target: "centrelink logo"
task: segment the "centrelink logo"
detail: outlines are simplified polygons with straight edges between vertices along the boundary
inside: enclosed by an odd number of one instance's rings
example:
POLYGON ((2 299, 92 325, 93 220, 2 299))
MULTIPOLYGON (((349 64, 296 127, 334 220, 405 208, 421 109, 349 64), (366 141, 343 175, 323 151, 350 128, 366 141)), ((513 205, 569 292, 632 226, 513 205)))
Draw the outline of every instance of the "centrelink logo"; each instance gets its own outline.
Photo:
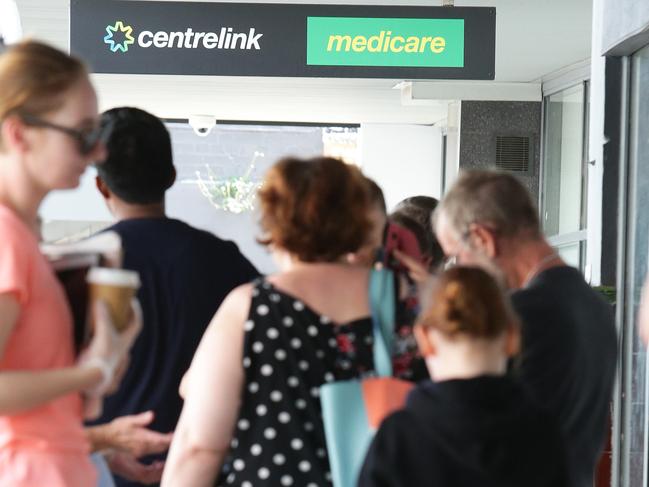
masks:
POLYGON ((131 26, 125 26, 123 21, 117 21, 113 26, 107 25, 106 30, 107 34, 104 38, 104 43, 109 45, 110 50, 114 52, 120 51, 126 53, 130 45, 134 44, 135 40, 132 35, 133 29, 131 26), (123 39, 119 43, 116 39, 115 34, 119 33, 123 39))
POLYGON ((114 25, 107 25, 106 30, 107 34, 103 39, 111 51, 125 53, 129 50, 129 46, 137 43, 138 47, 145 48, 166 48, 195 49, 199 48, 210 49, 219 49, 260 50, 260 40, 264 34, 258 33, 254 27, 245 32, 234 32, 233 27, 221 27, 219 33, 215 32, 195 32, 192 28, 188 28, 184 31, 177 31, 173 32, 161 31, 154 32, 146 30, 139 33, 136 40, 133 35, 133 28, 122 21, 116 21, 114 25))

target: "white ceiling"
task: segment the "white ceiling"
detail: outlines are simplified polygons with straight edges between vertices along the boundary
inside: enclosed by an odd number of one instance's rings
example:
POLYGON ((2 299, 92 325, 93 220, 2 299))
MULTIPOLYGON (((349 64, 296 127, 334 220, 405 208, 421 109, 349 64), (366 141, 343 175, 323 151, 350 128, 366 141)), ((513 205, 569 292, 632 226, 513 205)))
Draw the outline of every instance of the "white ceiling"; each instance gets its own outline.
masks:
MULTIPOLYGON (((271 120, 355 123, 364 122, 387 123, 435 123, 447 117, 444 105, 402 106, 400 91, 391 89, 398 80, 360 80, 155 76, 97 75, 95 79, 103 108, 119 105, 136 105, 168 118, 184 118, 193 113, 211 113, 221 119, 244 120, 271 120)), ((590 54, 592 0, 456 0, 456 6, 495 6, 497 10, 496 82, 534 82, 555 71, 588 58, 590 54)), ((69 0, 17 0, 26 34, 48 41, 63 48, 68 48, 69 0)), ((305 1, 293 0, 292 3, 400 5, 421 6, 441 5, 441 0, 413 0, 391 1, 369 0, 340 1, 334 0, 305 1)), ((265 0, 265 3, 288 3, 281 0, 265 0)), ((238 0, 239 3, 254 3, 247 0, 238 0)))

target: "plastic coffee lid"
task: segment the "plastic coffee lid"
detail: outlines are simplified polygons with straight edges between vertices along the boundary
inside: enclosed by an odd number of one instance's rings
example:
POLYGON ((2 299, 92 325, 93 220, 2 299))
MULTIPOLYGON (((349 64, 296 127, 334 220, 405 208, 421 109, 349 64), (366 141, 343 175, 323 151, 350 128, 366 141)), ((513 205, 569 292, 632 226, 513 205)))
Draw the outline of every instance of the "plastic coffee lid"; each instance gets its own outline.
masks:
POLYGON ((93 267, 89 271, 85 280, 89 283, 125 287, 139 288, 141 283, 138 272, 114 268, 93 267))

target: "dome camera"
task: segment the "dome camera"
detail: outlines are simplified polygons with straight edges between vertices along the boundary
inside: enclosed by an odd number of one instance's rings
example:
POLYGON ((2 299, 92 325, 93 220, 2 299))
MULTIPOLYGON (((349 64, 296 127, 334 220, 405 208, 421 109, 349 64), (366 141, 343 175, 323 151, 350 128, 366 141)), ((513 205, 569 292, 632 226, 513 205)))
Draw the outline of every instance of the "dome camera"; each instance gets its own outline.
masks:
POLYGON ((197 135, 204 137, 208 135, 216 124, 217 122, 216 117, 211 115, 191 115, 188 120, 189 124, 197 135))

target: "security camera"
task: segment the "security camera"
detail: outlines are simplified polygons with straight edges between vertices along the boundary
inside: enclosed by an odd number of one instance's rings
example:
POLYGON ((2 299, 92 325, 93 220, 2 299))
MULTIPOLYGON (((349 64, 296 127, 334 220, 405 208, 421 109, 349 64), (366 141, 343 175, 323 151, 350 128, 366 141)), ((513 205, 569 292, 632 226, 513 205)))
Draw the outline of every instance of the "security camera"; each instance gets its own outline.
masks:
POLYGON ((188 120, 189 124, 197 135, 204 137, 208 135, 216 124, 217 122, 216 117, 211 115, 191 115, 188 120))

